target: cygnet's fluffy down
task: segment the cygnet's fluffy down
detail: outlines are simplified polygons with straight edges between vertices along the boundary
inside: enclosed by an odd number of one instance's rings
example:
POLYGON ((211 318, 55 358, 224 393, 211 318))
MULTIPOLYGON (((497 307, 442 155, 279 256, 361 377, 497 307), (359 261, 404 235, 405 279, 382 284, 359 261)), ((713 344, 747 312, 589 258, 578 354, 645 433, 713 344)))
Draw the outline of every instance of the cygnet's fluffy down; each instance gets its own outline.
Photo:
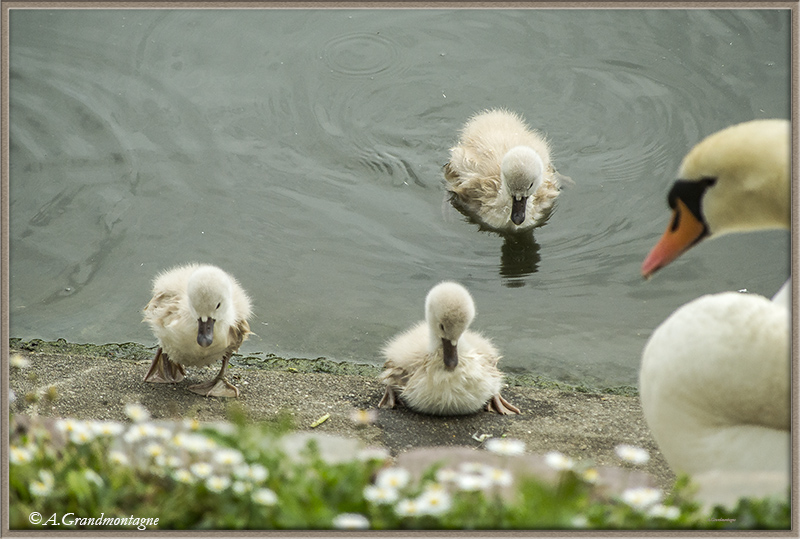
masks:
POLYGON ((222 366, 217 376, 211 381, 190 386, 190 390, 205 396, 238 397, 240 391, 224 378, 229 359, 251 332, 247 319, 251 314, 250 299, 235 279, 217 266, 191 264, 171 269, 157 276, 153 282, 153 297, 144 309, 144 321, 149 324, 160 344, 151 366, 144 380, 148 382, 173 383, 181 381, 185 374, 184 366, 205 366, 222 359, 222 366))
POLYGON ((385 394, 378 407, 395 407, 398 396, 410 408, 418 412, 439 415, 456 415, 475 413, 483 408, 502 414, 520 413, 519 409, 508 402, 499 394, 504 378, 497 365, 501 355, 488 339, 468 329, 475 315, 474 302, 468 291, 457 282, 443 282, 431 289, 425 301, 426 319, 390 341, 383 350, 386 360, 380 379, 386 387, 385 394))
POLYGON ((451 149, 450 161, 444 167, 446 186, 454 206, 486 227, 499 232, 520 232, 544 224, 551 214, 563 180, 568 183, 572 181, 557 172, 551 162, 549 144, 541 134, 529 128, 518 114, 504 110, 488 110, 473 116, 463 127, 457 145, 451 149))

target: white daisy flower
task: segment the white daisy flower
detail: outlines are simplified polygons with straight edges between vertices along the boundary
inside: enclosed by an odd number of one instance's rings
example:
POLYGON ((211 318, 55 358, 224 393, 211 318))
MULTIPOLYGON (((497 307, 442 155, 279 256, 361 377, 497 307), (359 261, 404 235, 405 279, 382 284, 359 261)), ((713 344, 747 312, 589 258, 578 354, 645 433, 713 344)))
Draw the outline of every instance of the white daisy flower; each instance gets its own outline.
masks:
POLYGON ((182 458, 176 455, 167 455, 165 459, 164 465, 171 468, 178 468, 184 465, 182 458))
POLYGON ((225 490, 231 485, 231 481, 228 477, 224 476, 215 476, 210 477, 206 479, 205 484, 206 487, 209 491, 217 493, 221 492, 225 490))
POLYGON ((50 471, 46 470, 40 470, 38 475, 39 475, 41 481, 46 485, 51 488, 54 486, 54 479, 53 475, 50 471))
POLYGON ((56 428, 60 431, 68 435, 75 431, 75 430, 84 428, 84 422, 79 420, 71 419, 60 419, 56 421, 56 428))
POLYGON ((264 466, 258 463, 250 464, 247 478, 254 483, 260 483, 266 480, 269 476, 269 470, 264 466))
POLYGON ((238 479, 250 481, 256 483, 262 482, 268 478, 269 474, 268 470, 262 465, 257 463, 250 465, 243 463, 232 468, 232 475, 238 479))
POLYGON ((33 460, 33 456, 32 452, 27 449, 23 447, 9 446, 9 459, 12 464, 25 464, 30 462, 33 460))
POLYGON ((88 482, 92 483, 101 488, 104 484, 102 477, 93 470, 87 468, 84 472, 84 476, 88 482))
POLYGON ((491 438, 485 442, 485 448, 489 451, 501 455, 508 456, 512 456, 524 454, 525 450, 525 443, 520 440, 504 438, 491 438))
POLYGON ((336 529, 369 529, 370 525, 369 520, 361 514, 351 513, 342 513, 335 517, 332 522, 332 527, 336 529))
POLYGON ((195 476, 201 479, 207 478, 211 475, 213 471, 213 467, 209 464, 204 462, 199 462, 191 465, 190 470, 195 476))
POLYGON ((23 369, 27 368, 30 364, 30 361, 20 354, 15 354, 9 357, 9 363, 10 367, 14 368, 23 369))
POLYGON ((155 427, 148 423, 139 423, 130 427, 123 436, 123 439, 128 443, 134 443, 144 439, 154 437, 155 431, 155 427))
POLYGON ((403 499, 395 505, 395 511, 398 516, 405 517, 418 516, 422 514, 420 504, 415 500, 407 499, 403 499))
POLYGON ((204 437, 205 450, 208 451, 213 451, 217 449, 219 447, 216 441, 210 438, 208 438, 204 437))
POLYGON ((572 527, 577 528, 584 528, 588 527, 588 520, 586 516, 582 515, 576 515, 571 519, 571 523, 572 527))
POLYGON ((253 487, 251 483, 244 481, 236 480, 238 481, 234 481, 231 487, 234 493, 241 495, 251 491, 253 487))
POLYGON ((164 447, 160 444, 156 442, 151 442, 146 446, 144 450, 146 455, 151 458, 154 459, 164 454, 164 447))
POLYGON ((214 454, 213 459, 217 464, 228 466, 236 466, 244 462, 244 457, 238 450, 232 449, 220 449, 214 454))
POLYGON ((48 495, 52 492, 52 486, 46 484, 42 481, 34 481, 30 483, 29 488, 30 493, 35 497, 44 497, 48 495))
POLYGON ((38 497, 43 497, 48 495, 52 492, 54 485, 54 478, 51 472, 44 470, 40 470, 38 475, 39 475, 40 480, 31 482, 29 486, 29 490, 32 495, 38 497))
POLYGON ((447 490, 444 484, 440 482, 429 482, 425 484, 424 492, 432 491, 430 492, 443 492, 447 490))
POLYGON ((397 489, 405 487, 408 483, 410 479, 410 474, 406 469, 398 467, 394 467, 390 468, 385 468, 379 472, 375 482, 376 485, 382 487, 389 487, 397 489))
POLYGON ((191 431, 195 431, 199 429, 200 427, 200 423, 198 420, 194 419, 187 419, 189 418, 182 420, 182 424, 184 428, 191 431))
POLYGON ((647 463, 649 461, 650 457, 648 452, 642 448, 626 444, 620 444, 615 447, 615 451, 619 458, 626 462, 638 465, 647 463))
POLYGON ((139 430, 131 428, 123 434, 123 440, 128 444, 133 444, 141 440, 142 436, 139 430))
POLYGON ((181 432, 174 434, 169 443, 177 448, 186 448, 187 441, 190 434, 181 432))
POLYGON ((634 509, 643 510, 660 501, 662 497, 662 492, 658 489, 656 489, 645 487, 626 489, 621 495, 621 500, 634 509))
POLYGON ((250 467, 247 463, 243 463, 236 466, 231 470, 233 477, 240 479, 249 479, 250 471, 250 467))
POLYGON ((146 408, 141 405, 137 403, 129 403, 125 405, 125 412, 128 417, 135 423, 140 423, 149 419, 150 415, 146 408))
POLYGON ((593 468, 588 468, 581 473, 581 476, 584 481, 588 483, 595 484, 599 481, 599 473, 597 469, 593 468))
POLYGON ((172 431, 164 426, 155 426, 152 430, 152 436, 159 438, 163 440, 169 440, 172 436, 172 431))
POLYGON ((508 486, 512 484, 513 478, 511 472, 505 469, 490 467, 486 467, 483 473, 492 484, 500 486, 508 486))
POLYGON ((108 436, 108 437, 121 435, 125 428, 123 424, 113 421, 96 421, 91 424, 91 428, 94 433, 99 436, 108 436))
POLYGON ((126 454, 122 452, 117 450, 112 450, 114 451, 110 451, 108 456, 109 460, 112 464, 126 466, 129 464, 129 460, 126 454))
POLYGON ((191 433, 179 433, 172 437, 172 444, 179 448, 184 449, 192 453, 200 453, 208 450, 214 447, 213 442, 203 435, 191 433))
POLYGON ((435 489, 431 488, 424 491, 416 500, 419 505, 420 513, 435 516, 440 515, 448 511, 452 505, 452 500, 450 495, 442 489, 435 489))
POLYGON ((455 483, 459 490, 466 491, 476 491, 488 489, 491 485, 491 481, 483 474, 460 474, 456 479, 455 483))
POLYGON ((571 470, 574 466, 574 462, 572 459, 557 451, 551 451, 545 455, 545 461, 548 466, 555 470, 560 471, 571 470))
POLYGON ((399 499, 399 494, 397 490, 391 487, 383 487, 375 485, 369 485, 364 488, 363 494, 365 499, 370 502, 377 504, 390 504, 395 502, 399 499))
POLYGON ((271 489, 265 488, 259 488, 252 493, 252 498, 255 502, 266 506, 270 506, 275 505, 278 501, 277 495, 271 489))
POLYGON ((92 431, 87 424, 82 424, 72 430, 69 434, 69 440, 74 443, 80 445, 88 443, 94 439, 94 435, 92 431))
POLYGON ((680 515, 680 508, 673 506, 666 506, 661 504, 657 504, 650 507, 647 512, 647 516, 658 518, 663 518, 669 520, 673 520, 677 519, 680 515))
POLYGON ((435 478, 439 483, 455 482, 459 474, 457 471, 451 468, 441 468, 436 471, 435 478))
POLYGON ((195 482, 197 477, 189 471, 185 469, 178 469, 173 471, 172 475, 171 475, 173 479, 181 483, 190 484, 195 482))

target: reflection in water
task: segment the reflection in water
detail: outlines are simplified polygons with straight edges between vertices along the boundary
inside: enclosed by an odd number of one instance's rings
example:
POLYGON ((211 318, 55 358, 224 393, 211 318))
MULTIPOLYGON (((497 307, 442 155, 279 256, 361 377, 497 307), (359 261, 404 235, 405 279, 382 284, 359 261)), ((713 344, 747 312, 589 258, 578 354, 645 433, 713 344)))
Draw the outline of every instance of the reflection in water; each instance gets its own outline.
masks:
POLYGON ((505 235, 504 241, 501 252, 500 269, 500 276, 504 278, 503 284, 507 287, 521 287, 525 285, 524 277, 536 272, 540 261, 539 245, 534 238, 532 231, 524 233, 505 235))
POLYGON ((516 233, 501 233, 483 224, 461 206, 455 202, 451 192, 446 191, 443 202, 443 214, 446 219, 456 211, 462 215, 465 221, 477 227, 479 231, 488 233, 492 236, 498 236, 503 238, 503 244, 501 249, 500 268, 499 274, 503 279, 502 284, 507 287, 514 288, 525 286, 525 277, 536 272, 541 258, 539 253, 540 247, 533 235, 535 229, 516 233))

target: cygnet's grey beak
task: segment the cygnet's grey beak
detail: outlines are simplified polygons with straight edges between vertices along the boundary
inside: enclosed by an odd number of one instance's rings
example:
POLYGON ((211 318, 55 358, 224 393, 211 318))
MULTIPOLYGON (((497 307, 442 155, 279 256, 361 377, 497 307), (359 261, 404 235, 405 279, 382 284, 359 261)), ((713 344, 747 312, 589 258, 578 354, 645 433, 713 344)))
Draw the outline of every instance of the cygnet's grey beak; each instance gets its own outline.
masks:
POLYGON ((443 358, 446 370, 451 370, 455 369, 458 364, 458 357, 456 344, 454 344, 450 339, 442 338, 443 350, 443 358))
POLYGON ((213 341, 213 331, 215 320, 209 317, 205 322, 202 318, 198 318, 198 326, 197 343, 202 347, 207 347, 211 345, 213 341))
POLYGON ((515 196, 512 200, 512 206, 511 219, 514 224, 520 225, 524 222, 527 203, 527 196, 519 198, 515 196))

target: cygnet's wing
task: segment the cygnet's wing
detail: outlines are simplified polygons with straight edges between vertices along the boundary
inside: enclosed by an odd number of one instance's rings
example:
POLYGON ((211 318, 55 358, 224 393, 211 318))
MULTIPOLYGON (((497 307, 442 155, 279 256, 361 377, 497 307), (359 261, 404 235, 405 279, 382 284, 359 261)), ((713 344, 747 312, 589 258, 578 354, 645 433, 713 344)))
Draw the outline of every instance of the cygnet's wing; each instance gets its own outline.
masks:
POLYGON ((421 322, 408 330, 398 335, 388 342, 382 351, 385 357, 384 370, 378 378, 385 384, 403 388, 410 377, 424 362, 428 354, 428 329, 425 322, 421 322))

